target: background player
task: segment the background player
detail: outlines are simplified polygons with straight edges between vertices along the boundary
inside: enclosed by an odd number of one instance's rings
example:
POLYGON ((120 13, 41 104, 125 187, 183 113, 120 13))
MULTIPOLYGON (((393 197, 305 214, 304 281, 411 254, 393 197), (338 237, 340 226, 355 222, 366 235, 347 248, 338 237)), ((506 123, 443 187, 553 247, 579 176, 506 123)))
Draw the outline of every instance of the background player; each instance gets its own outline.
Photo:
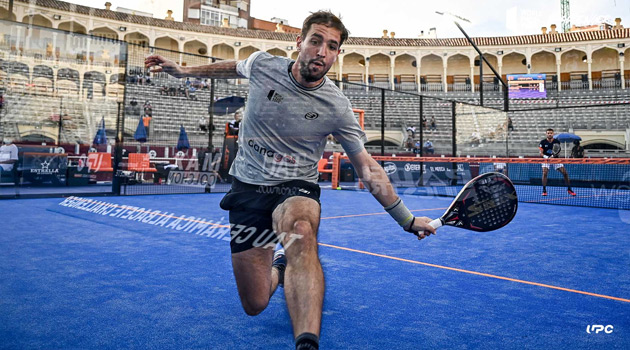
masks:
MULTIPOLYGON (((539 145, 540 156, 546 159, 548 158, 555 157, 553 153, 553 144, 561 144, 557 139, 554 139, 554 130, 550 128, 546 132, 546 138, 541 141, 539 145)), ((565 184, 568 188, 568 193, 573 196, 577 195, 572 191, 569 177, 567 172, 563 165, 563 164, 558 163, 553 165, 555 170, 557 170, 563 174, 565 184)), ((543 190, 542 195, 547 197, 547 190, 546 188, 548 173, 550 165, 549 163, 542 163, 543 174, 542 179, 543 190)))

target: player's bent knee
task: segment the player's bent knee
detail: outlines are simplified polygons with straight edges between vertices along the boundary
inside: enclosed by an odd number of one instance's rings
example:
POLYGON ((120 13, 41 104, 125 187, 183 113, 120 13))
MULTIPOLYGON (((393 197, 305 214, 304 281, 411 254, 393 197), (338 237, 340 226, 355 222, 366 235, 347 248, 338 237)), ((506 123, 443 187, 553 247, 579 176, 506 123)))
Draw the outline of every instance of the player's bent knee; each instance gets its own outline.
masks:
POLYGON ((288 260, 291 261, 293 257, 303 256, 310 253, 317 254, 317 243, 316 230, 310 222, 305 220, 298 220, 292 225, 293 229, 291 235, 284 240, 284 245, 288 260))
POLYGON ((295 233, 307 236, 314 236, 315 234, 314 229, 312 225, 309 221, 305 220, 296 220, 293 225, 293 230, 295 233))
POLYGON ((250 316, 255 316, 259 314, 266 309, 268 303, 268 299, 262 298, 242 298, 241 301, 242 306, 246 314, 250 316))

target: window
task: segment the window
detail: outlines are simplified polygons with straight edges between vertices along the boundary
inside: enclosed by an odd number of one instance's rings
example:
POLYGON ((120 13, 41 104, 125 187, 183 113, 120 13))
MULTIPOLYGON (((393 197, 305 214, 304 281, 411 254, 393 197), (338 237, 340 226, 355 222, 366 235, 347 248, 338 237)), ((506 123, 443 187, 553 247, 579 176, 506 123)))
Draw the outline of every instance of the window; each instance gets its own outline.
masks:
POLYGON ((188 9, 188 18, 195 19, 199 19, 199 9, 188 9))
POLYGON ((201 17, 200 22, 202 25, 221 26, 221 17, 219 13, 217 12, 212 11, 204 9, 202 9, 201 12, 201 17))

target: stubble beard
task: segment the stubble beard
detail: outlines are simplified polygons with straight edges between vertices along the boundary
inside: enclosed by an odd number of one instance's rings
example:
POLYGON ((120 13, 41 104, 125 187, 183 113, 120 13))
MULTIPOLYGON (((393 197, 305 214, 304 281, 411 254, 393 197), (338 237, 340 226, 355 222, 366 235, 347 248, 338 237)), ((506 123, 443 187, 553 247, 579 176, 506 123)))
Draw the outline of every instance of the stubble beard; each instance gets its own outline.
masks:
POLYGON ((300 67, 299 68, 300 74, 305 81, 310 82, 314 82, 318 81, 323 78, 328 71, 328 69, 323 69, 320 74, 314 74, 309 70, 308 66, 313 60, 307 62, 303 61, 299 62, 300 67))

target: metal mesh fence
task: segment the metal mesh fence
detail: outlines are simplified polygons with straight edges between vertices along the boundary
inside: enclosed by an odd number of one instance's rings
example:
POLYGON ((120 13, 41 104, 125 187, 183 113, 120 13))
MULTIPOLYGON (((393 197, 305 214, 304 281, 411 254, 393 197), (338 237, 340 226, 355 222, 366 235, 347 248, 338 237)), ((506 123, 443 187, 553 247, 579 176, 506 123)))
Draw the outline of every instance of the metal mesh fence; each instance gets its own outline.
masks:
MULTIPOLYGON (((228 190, 230 178, 227 173, 237 149, 237 137, 228 134, 226 124, 235 119, 233 103, 247 104, 248 85, 246 80, 177 79, 165 74, 150 73, 144 69, 144 59, 151 54, 158 54, 185 66, 209 64, 214 58, 6 21, 0 21, 0 89, 4 100, 0 115, 0 135, 15 141, 20 152, 14 171, 2 171, 0 196, 88 193, 126 194, 219 192, 228 190)), ((354 108, 364 110, 368 151, 376 156, 536 156, 538 142, 550 126, 560 132, 577 129, 617 131, 621 133, 629 128, 630 100, 627 93, 618 93, 614 96, 568 96, 552 95, 547 99, 509 102, 509 112, 505 113, 501 93, 490 91, 481 106, 479 96, 469 92, 451 92, 427 91, 431 96, 409 91, 393 91, 375 84, 367 85, 336 81, 354 108)), ((333 139, 326 146, 326 154, 344 150, 333 139)))

